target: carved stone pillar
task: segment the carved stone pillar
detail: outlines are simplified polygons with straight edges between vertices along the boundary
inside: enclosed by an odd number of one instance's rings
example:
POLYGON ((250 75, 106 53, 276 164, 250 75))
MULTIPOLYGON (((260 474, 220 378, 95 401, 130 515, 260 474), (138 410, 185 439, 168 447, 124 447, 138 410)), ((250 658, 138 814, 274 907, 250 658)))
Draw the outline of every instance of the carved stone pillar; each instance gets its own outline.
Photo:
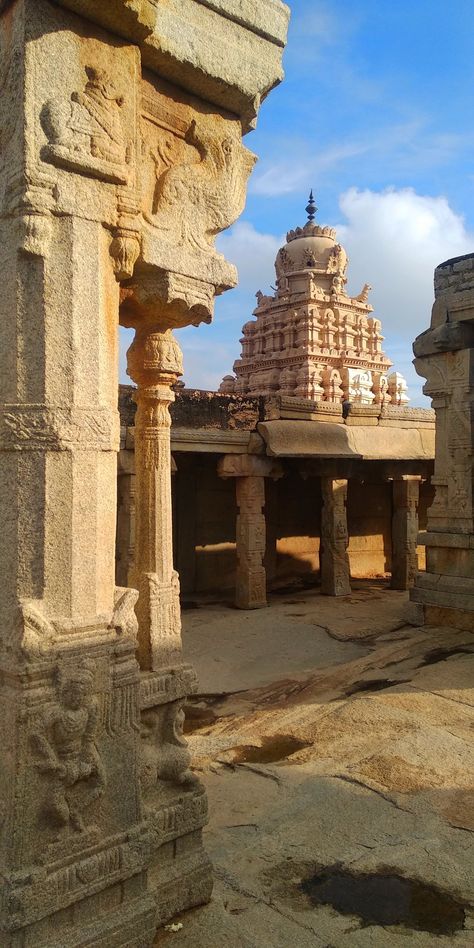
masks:
POLYGON ((417 550, 418 534, 418 518, 419 494, 421 478, 417 476, 404 475, 392 481, 392 555, 391 588, 402 590, 410 589, 413 585, 418 568, 417 550))
MULTIPOLYGON (((0 165, 0 239, 2 263, 0 374, 0 555, 2 583, 0 602, 0 852, 1 874, 0 942, 2 948, 151 945, 156 927, 155 904, 147 885, 148 837, 140 791, 140 678, 136 658, 135 590, 114 588, 116 473, 119 426, 117 409, 119 289, 114 231, 125 203, 135 201, 137 138, 136 89, 139 54, 135 47, 112 43, 91 26, 78 37, 76 16, 42 0, 19 0, 0 16, 2 155, 0 165)), ((129 240, 138 252, 137 233, 130 230, 129 240)))
POLYGON ((425 394, 431 395, 436 418, 435 477, 431 480, 436 489, 434 502, 428 512, 427 532, 419 538, 426 546, 426 571, 417 574, 410 600, 419 604, 418 620, 434 625, 444 623, 472 630, 474 622, 474 323, 474 292, 473 288, 474 254, 441 263, 435 272, 435 301, 432 312, 431 328, 419 336, 414 342, 415 366, 418 373, 427 379, 424 389, 425 394))
POLYGON ((236 496, 239 513, 237 517, 236 532, 237 556, 236 591, 235 602, 238 608, 245 609, 261 608, 267 605, 266 592, 266 574, 263 562, 266 542, 265 521, 263 510, 265 499, 265 482, 262 476, 249 476, 236 479, 236 496))
POLYGON ((266 547, 266 524, 264 511, 265 499, 265 476, 276 480, 284 475, 280 463, 267 458, 245 455, 234 456, 228 455, 221 459, 218 465, 218 473, 222 478, 236 477, 236 497, 238 509, 236 528, 236 539, 237 561, 235 602, 237 607, 243 609, 261 608, 267 606, 266 589, 266 573, 264 565, 264 559, 266 547))
POLYGON ((170 405, 175 397, 171 387, 183 372, 181 351, 170 329, 158 330, 140 324, 128 353, 128 373, 137 385, 135 399, 137 406, 135 422, 135 467, 136 489, 134 562, 132 573, 139 596, 136 608, 139 625, 139 661, 142 669, 156 671, 181 661, 181 631, 178 575, 173 567, 173 540, 171 486, 170 405))
POLYGON ((321 484, 323 504, 322 510, 321 527, 320 565, 321 581, 321 591, 323 595, 340 596, 348 595, 351 591, 349 559, 347 551, 348 545, 347 510, 347 492, 348 484, 347 480, 328 477, 321 477, 321 484))

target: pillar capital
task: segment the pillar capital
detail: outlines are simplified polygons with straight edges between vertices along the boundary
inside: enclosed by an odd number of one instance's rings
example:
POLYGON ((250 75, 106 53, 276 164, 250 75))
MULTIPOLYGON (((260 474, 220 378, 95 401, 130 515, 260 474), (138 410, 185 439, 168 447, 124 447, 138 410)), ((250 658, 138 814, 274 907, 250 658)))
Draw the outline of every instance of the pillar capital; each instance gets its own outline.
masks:
POLYGON ((174 401, 174 394, 169 389, 183 373, 183 359, 180 347, 169 328, 161 329, 139 321, 136 327, 135 337, 127 353, 127 373, 137 385, 140 396, 149 401, 165 398, 169 401, 174 401))
POLYGON ((270 458, 253 455, 243 454, 241 455, 226 455, 219 459, 217 467, 218 475, 223 479, 235 477, 268 477, 276 481, 285 475, 281 462, 270 458))

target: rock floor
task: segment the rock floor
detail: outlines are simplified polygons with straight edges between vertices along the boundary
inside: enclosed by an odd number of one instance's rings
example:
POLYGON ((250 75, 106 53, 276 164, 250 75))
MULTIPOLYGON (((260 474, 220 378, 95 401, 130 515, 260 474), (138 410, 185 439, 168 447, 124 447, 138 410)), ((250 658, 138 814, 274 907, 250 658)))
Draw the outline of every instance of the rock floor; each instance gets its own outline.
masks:
POLYGON ((155 945, 182 948, 396 948, 474 948, 474 634, 446 628, 413 628, 402 619, 406 596, 375 582, 355 583, 352 595, 335 601, 310 590, 272 595, 270 608, 249 613, 214 604, 198 606, 183 612, 185 658, 197 667, 201 691, 189 704, 186 726, 196 768, 207 787, 211 817, 205 841, 215 867, 215 893, 210 905, 182 915, 178 932, 159 932, 155 945))

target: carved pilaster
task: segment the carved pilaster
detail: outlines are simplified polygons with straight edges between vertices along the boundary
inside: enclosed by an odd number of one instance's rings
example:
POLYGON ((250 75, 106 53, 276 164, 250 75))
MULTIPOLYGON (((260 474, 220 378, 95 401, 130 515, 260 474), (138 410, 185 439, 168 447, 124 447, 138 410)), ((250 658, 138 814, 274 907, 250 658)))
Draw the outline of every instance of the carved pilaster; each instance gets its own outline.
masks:
POLYGON ((413 586, 418 567, 417 551, 419 492, 421 477, 407 475, 393 480, 392 489, 392 556, 391 589, 407 590, 413 586))
POLYGON ((349 559, 347 551, 348 543, 347 512, 347 492, 348 484, 347 480, 328 477, 321 477, 321 484, 323 503, 321 523, 320 567, 321 577, 321 592, 326 595, 337 596, 349 595, 351 591, 349 559))
POLYGON ((435 301, 432 312, 431 328, 417 338, 414 343, 415 369, 427 380, 423 391, 431 397, 436 416, 435 472, 432 482, 435 486, 435 499, 428 513, 427 533, 419 538, 426 546, 426 571, 418 573, 410 599, 421 604, 424 621, 433 624, 444 622, 463 628, 472 628, 474 608, 474 351, 474 293, 472 287, 474 255, 467 256, 442 263, 435 271, 435 301))
POLYGON ((161 331, 140 325, 128 354, 128 374, 136 382, 135 457, 136 484, 134 585, 139 589, 137 612, 139 623, 139 659, 142 669, 158 670, 181 660, 181 631, 179 597, 179 578, 173 567, 172 532, 170 419, 169 406, 174 399, 172 387, 182 373, 182 354, 170 329, 161 331))
POLYGON ((236 496, 239 512, 237 517, 236 534, 237 551, 236 606, 243 609, 259 608, 266 605, 266 572, 263 564, 266 542, 266 530, 263 509, 265 501, 265 482, 262 476, 249 476, 236 478, 236 496))

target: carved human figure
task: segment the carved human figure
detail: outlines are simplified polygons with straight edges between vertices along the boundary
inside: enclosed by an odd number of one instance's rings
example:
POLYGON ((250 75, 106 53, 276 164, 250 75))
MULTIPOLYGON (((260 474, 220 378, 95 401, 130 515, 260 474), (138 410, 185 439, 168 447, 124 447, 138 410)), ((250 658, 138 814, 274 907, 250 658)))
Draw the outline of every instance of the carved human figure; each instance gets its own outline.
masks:
POLYGON ((58 700, 54 707, 46 711, 40 726, 33 735, 33 742, 38 756, 36 767, 48 780, 47 802, 46 809, 57 825, 83 833, 85 827, 82 812, 103 794, 106 784, 106 774, 96 744, 96 737, 98 710, 97 704, 91 696, 93 677, 93 670, 85 662, 78 666, 58 669, 58 700))

